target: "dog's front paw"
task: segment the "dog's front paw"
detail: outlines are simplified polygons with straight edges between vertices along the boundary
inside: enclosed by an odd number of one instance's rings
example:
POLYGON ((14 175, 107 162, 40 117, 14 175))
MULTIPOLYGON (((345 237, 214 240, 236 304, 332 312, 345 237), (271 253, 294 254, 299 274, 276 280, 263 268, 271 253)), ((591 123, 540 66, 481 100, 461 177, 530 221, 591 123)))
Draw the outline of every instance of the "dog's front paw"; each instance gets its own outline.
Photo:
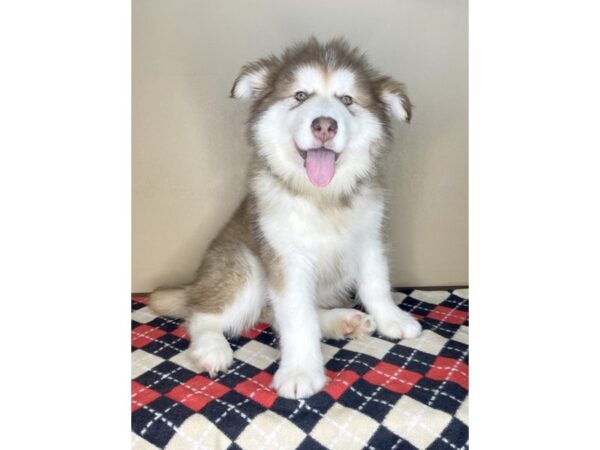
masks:
POLYGON ((394 313, 376 320, 377 324, 377 331, 382 335, 391 339, 414 338, 420 335, 422 328, 421 324, 408 313, 397 308, 394 313))
POLYGON ((208 334, 197 341, 193 342, 190 353, 190 358, 200 372, 207 372, 212 379, 220 372, 226 371, 233 361, 233 352, 224 336, 219 334, 208 334))
POLYGON ((279 396, 291 399, 299 399, 308 397, 319 391, 324 387, 328 380, 324 373, 322 368, 312 370, 299 367, 290 367, 282 366, 275 374, 272 385, 276 390, 279 396))

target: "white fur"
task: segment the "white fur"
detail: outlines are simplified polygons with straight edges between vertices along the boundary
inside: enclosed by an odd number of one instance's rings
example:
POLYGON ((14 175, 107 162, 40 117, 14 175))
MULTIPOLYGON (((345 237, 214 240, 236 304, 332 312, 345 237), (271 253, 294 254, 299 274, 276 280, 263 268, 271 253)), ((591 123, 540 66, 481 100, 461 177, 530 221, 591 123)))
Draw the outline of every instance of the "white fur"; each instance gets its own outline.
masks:
POLYGON ((273 105, 254 126, 259 153, 266 158, 273 170, 299 190, 317 196, 323 195, 322 189, 313 186, 306 175, 303 158, 298 154, 297 148, 304 150, 321 146, 313 136, 310 125, 315 118, 322 116, 331 117, 338 122, 338 130, 334 139, 328 146, 340 155, 336 163, 336 174, 327 188, 327 193, 335 195, 348 194, 353 190, 357 179, 366 176, 374 170, 373 160, 380 148, 376 143, 383 138, 383 127, 374 114, 357 104, 353 104, 348 107, 342 104, 339 98, 343 95, 352 95, 354 88, 354 75, 348 70, 338 70, 324 77, 321 71, 307 65, 297 71, 297 79, 291 91, 304 90, 312 96, 300 105, 292 96, 273 105))
POLYGON ((409 314, 399 309, 393 301, 389 281, 389 273, 387 261, 385 257, 383 246, 379 238, 368 234, 362 242, 362 247, 359 253, 358 294, 367 311, 372 315, 376 322, 377 328, 382 335, 395 339, 406 338, 413 338, 419 335, 421 331, 421 325, 409 314))
POLYGON ((265 84, 267 72, 267 68, 261 68, 244 74, 240 76, 235 85, 233 91, 233 96, 238 99, 248 99, 256 96, 259 92, 265 88, 265 84))
POLYGON ((188 322, 187 327, 191 338, 190 355, 193 361, 201 371, 207 371, 211 377, 220 371, 225 371, 233 361, 233 353, 223 333, 237 336, 257 322, 266 301, 266 289, 264 271, 258 259, 246 248, 243 253, 250 267, 250 274, 248 282, 238 295, 232 304, 226 306, 222 314, 193 313, 188 322))
POLYGON ((408 113, 406 109, 400 96, 388 91, 384 91, 382 94, 382 99, 386 104, 393 117, 397 118, 397 119, 402 121, 406 121, 408 117, 408 113))

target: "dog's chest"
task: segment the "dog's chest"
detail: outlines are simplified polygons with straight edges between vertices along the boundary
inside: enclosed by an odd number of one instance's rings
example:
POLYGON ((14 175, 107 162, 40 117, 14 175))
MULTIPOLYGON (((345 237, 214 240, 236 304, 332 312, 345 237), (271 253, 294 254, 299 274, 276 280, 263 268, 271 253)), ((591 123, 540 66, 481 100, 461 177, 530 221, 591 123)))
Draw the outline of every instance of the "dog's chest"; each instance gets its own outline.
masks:
POLYGON ((282 257, 290 261, 298 258, 309 261, 321 277, 328 279, 337 277, 342 274, 348 275, 353 271, 361 252, 362 244, 371 233, 379 234, 383 207, 381 199, 365 196, 353 200, 350 206, 323 206, 301 198, 281 198, 275 207, 271 207, 261 218, 261 227, 268 241, 282 257))

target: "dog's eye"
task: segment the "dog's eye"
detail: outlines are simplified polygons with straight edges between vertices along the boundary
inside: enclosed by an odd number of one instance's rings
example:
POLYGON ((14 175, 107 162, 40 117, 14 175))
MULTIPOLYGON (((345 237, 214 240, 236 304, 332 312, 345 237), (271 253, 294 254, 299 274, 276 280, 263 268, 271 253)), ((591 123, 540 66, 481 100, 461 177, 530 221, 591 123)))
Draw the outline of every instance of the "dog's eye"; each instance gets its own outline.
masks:
POLYGON ((345 95, 339 98, 344 105, 348 106, 352 104, 353 103, 353 99, 351 96, 345 95))
POLYGON ((308 94, 306 92, 302 91, 299 91, 295 93, 294 98, 299 102, 303 102, 308 98, 308 94))

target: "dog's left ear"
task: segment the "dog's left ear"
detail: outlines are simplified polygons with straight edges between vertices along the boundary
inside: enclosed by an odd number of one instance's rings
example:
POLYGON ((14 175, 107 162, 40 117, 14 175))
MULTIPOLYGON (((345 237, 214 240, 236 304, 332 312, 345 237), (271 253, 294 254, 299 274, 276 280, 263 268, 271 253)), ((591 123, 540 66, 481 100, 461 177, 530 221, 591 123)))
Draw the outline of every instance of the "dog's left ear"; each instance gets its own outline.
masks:
POLYGON ((268 80, 271 72, 277 64, 277 60, 274 56, 270 58, 264 58, 244 66, 240 74, 235 81, 230 92, 230 97, 238 99, 249 99, 259 97, 265 90, 268 84, 268 80))
POLYGON ((407 95, 403 84, 390 79, 385 79, 380 86, 381 98, 386 107, 387 111, 390 116, 402 121, 410 122, 412 115, 412 105, 407 95))

